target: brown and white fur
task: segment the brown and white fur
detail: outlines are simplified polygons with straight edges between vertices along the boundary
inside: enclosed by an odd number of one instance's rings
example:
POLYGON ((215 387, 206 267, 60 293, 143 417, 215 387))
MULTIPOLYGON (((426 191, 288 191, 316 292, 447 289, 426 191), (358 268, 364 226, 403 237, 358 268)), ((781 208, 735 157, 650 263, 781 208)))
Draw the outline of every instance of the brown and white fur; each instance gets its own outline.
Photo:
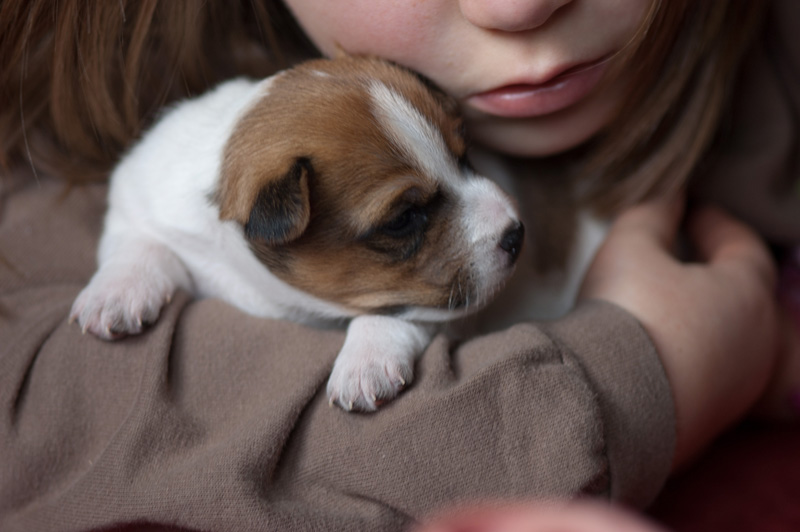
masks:
POLYGON ((408 71, 375 59, 344 57, 308 62, 262 81, 234 80, 197 99, 186 101, 169 111, 120 163, 111 177, 108 211, 98 253, 99 269, 75 301, 70 315, 86 330, 108 340, 141 332, 179 287, 201 297, 218 297, 252 315, 310 322, 349 320, 346 340, 336 360, 328 384, 329 399, 347 409, 374 410, 381 402, 391 399, 412 379, 414 361, 428 344, 438 324, 461 317, 485 305, 511 274, 522 242, 522 227, 513 203, 494 183, 474 173, 466 162, 461 123, 455 103, 408 71))

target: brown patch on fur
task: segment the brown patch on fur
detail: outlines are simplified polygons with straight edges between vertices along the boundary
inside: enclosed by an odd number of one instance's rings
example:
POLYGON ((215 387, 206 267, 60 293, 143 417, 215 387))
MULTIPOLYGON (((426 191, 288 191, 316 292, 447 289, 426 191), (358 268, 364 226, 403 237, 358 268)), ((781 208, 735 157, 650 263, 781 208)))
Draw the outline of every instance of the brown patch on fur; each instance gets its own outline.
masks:
POLYGON ((465 151, 456 104, 441 93, 434 93, 416 75, 378 60, 348 57, 306 63, 277 77, 262 100, 245 114, 226 147, 218 196, 221 220, 235 220, 247 228, 255 217, 266 222, 257 230, 245 232, 257 257, 286 282, 316 296, 364 311, 403 306, 456 307, 466 304, 473 289, 467 262, 452 215, 454 207, 436 177, 426 175, 388 138, 375 117, 368 86, 376 80, 402 95, 441 132, 455 163, 465 151), (280 220, 282 229, 270 232, 269 219, 280 220), (265 206, 280 213, 276 216, 264 212, 265 206), (298 165, 302 165, 305 177, 298 177, 298 165), (302 205, 310 206, 306 217, 302 205), (290 193, 273 195, 274 190, 290 193), (295 181, 300 185, 284 186, 295 181))
POLYGON ((347 227, 341 225, 341 217, 334 215, 309 230, 307 234, 284 248, 291 256, 291 268, 284 273, 276 273, 279 277, 303 290, 328 300, 336 301, 358 309, 369 311, 381 308, 409 305, 444 308, 464 305, 473 288, 465 264, 466 258, 459 248, 454 221, 447 214, 447 208, 430 208, 429 222, 420 232, 405 238, 398 238, 383 234, 379 228, 366 237, 332 238, 347 233, 347 227))

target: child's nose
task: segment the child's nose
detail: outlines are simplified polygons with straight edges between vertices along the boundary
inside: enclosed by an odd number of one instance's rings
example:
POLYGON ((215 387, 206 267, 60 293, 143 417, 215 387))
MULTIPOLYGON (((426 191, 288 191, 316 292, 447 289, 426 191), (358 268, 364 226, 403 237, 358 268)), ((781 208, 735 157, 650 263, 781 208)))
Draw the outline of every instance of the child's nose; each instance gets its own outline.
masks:
POLYGON ((459 0, 461 12, 468 21, 476 26, 488 29, 504 31, 523 31, 539 27, 546 23, 556 11, 574 0, 459 0))

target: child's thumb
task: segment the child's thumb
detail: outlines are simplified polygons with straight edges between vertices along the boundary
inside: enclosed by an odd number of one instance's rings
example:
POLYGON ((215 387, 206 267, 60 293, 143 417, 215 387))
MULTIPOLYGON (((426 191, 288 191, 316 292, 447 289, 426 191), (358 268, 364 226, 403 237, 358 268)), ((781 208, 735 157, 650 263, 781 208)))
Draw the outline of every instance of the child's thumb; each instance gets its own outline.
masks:
POLYGON ((753 230, 716 207, 707 206, 698 209, 690 216, 688 227, 689 235, 699 259, 710 264, 729 264, 754 270, 769 286, 775 286, 777 275, 775 264, 764 242, 753 230))

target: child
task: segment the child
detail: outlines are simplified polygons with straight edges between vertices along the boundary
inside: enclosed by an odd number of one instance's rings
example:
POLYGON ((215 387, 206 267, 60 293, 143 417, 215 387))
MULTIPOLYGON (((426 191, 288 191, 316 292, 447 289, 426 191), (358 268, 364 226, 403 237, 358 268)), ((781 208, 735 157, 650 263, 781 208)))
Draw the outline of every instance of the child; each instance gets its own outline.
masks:
MULTIPOLYGON (((718 198, 778 245, 800 243, 798 209, 772 229, 722 193, 712 176, 736 172, 742 189, 783 190, 748 177, 785 181, 798 175, 784 154, 798 145, 790 130, 768 131, 773 141, 761 147, 762 125, 742 101, 726 112, 724 103, 750 39, 764 24, 757 1, 735 3, 590 0, 376 2, 372 0, 205 3, 6 0, 0 8, 1 91, 6 105, 0 112, 4 213, 0 223, 1 320, 0 527, 4 530, 85 530, 148 523, 195 529, 399 530, 434 510, 471 499, 597 495, 642 506, 653 498, 671 470, 686 464, 713 438, 763 400, 781 410, 800 376, 782 372, 800 357, 796 334, 784 321, 774 296, 775 264, 755 231, 711 207, 689 213, 688 231, 698 262, 682 264, 671 253, 684 208, 674 197, 692 174, 697 197, 718 198), (328 410, 323 386, 343 335, 252 318, 212 300, 190 301, 180 293, 146 335, 113 344, 82 336, 65 322, 69 306, 91 273, 104 202, 102 176, 167 101, 195 93, 235 74, 267 75, 279 63, 314 55, 311 42, 323 52, 374 53, 415 69, 463 101, 470 134, 484 150, 515 158, 511 167, 540 170, 560 193, 617 218, 584 281, 579 304, 563 318, 545 323, 528 322, 454 346, 440 336, 418 363, 416 381, 397 401, 372 416, 328 410), (63 182, 86 185, 64 191, 63 182)), ((790 37, 792 0, 774 0, 768 19, 790 37)), ((800 55, 780 48, 782 78, 769 69, 759 80, 788 79, 800 55)), ((746 57, 760 69, 758 38, 746 57)))

